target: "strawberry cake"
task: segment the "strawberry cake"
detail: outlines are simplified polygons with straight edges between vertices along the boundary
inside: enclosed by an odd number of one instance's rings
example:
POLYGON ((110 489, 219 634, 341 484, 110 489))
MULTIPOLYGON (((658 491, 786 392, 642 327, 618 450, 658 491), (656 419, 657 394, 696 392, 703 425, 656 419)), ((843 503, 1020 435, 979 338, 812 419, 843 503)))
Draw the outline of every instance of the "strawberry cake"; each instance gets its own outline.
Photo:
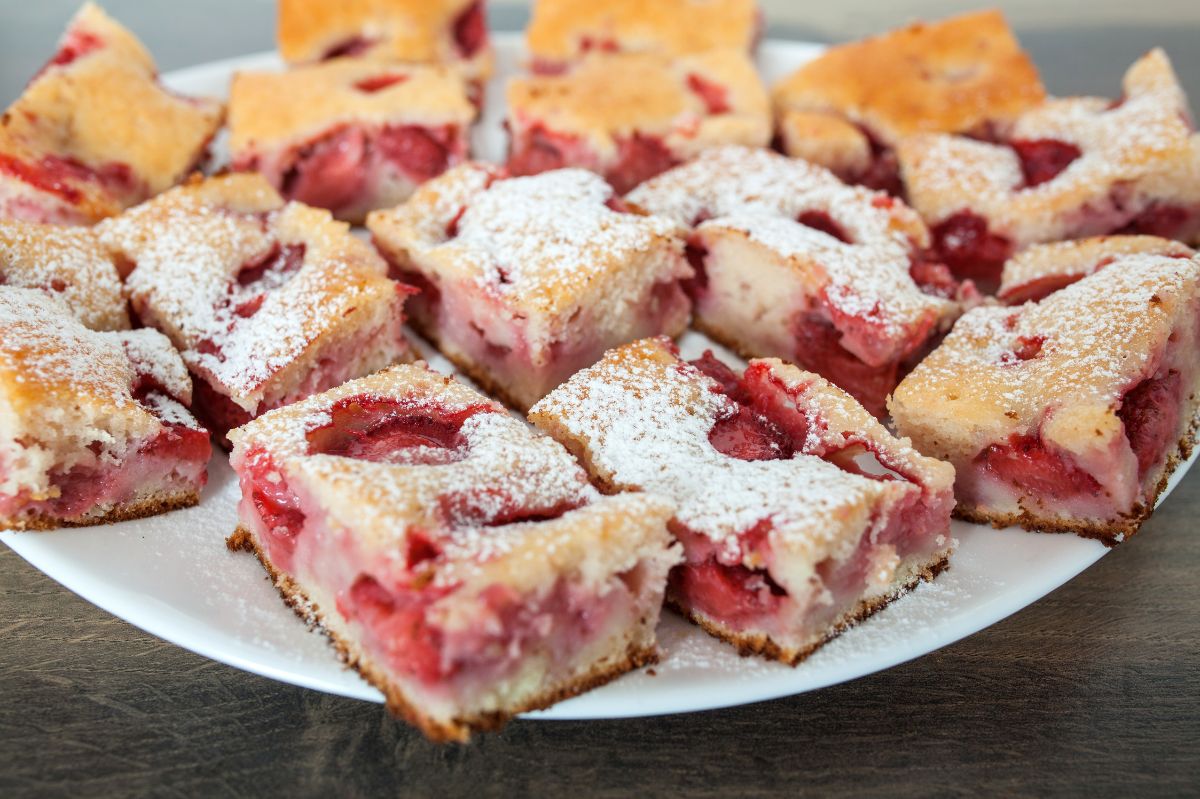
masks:
POLYGON ((947 464, 924 456, 891 434, 853 399, 818 376, 773 359, 754 360, 740 376, 710 354, 690 363, 682 361, 668 339, 641 340, 609 352, 600 363, 576 375, 532 408, 530 420, 574 452, 603 492, 643 492, 668 497, 676 506, 670 529, 684 547, 685 562, 671 572, 667 601, 712 634, 735 645, 743 654, 756 652, 794 665, 843 630, 944 568, 954 542, 949 536, 955 470, 947 464))
POLYGON ((504 407, 451 379, 418 365, 395 367, 269 413, 232 432, 232 462, 242 489, 238 527, 228 546, 255 551, 289 605, 325 631, 346 661, 384 693, 389 707, 437 740, 465 740, 472 731, 496 728, 514 714, 551 705, 656 659, 655 631, 669 570, 680 557, 666 529, 672 507, 662 499, 646 496, 602 497, 565 450, 507 413, 504 407))
POLYGON ((680 284, 691 276, 676 225, 667 219, 630 212, 601 177, 581 169, 563 169, 528 177, 510 178, 495 167, 471 163, 452 170, 421 187, 407 205, 369 215, 367 224, 380 250, 391 263, 394 277, 421 289, 409 304, 414 325, 470 377, 514 406, 524 410, 580 368, 593 364, 609 348, 647 335, 678 335, 686 326, 691 306, 680 284))
POLYGON ((637 184, 713 146, 723 144, 765 146, 771 137, 769 99, 750 57, 741 50, 720 50, 677 57, 656 53, 592 53, 564 74, 511 78, 507 88, 508 128, 511 135, 508 168, 514 175, 527 175, 564 167, 582 167, 603 175, 618 192, 626 192, 637 184))
POLYGON ((139 41, 92 3, 86 3, 71 22, 54 55, 0 118, 0 217, 55 224, 87 224, 112 215, 179 182, 206 158, 208 146, 222 120, 222 106, 215 100, 187 98, 166 90, 158 81, 154 61, 139 41))
POLYGON ((1045 93, 1036 68, 998 10, 968 13, 935 23, 921 23, 857 42, 832 47, 777 84, 772 91, 780 145, 786 153, 827 167, 846 180, 899 195, 901 191, 894 148, 905 137, 919 133, 959 133, 988 137, 1043 100, 1045 93))
POLYGON ((61 299, 34 289, 1 286, 0 291, 0 528, 39 529, 100 524, 143 517, 196 504, 206 480, 211 448, 209 436, 188 411, 192 387, 184 365, 165 337, 152 330, 97 332, 84 326, 61 299))
POLYGON ((886 395, 957 317, 964 301, 975 301, 973 285, 960 286, 942 266, 926 259, 930 234, 913 210, 884 193, 847 185, 822 167, 764 150, 725 146, 710 151, 643 184, 625 197, 629 204, 693 228, 686 251, 697 276, 689 284, 695 305, 695 326, 746 357, 780 357, 817 372, 850 393, 878 417, 883 415, 886 395))
POLYGON ((385 264, 368 244, 354 237, 345 223, 334 221, 328 212, 293 202, 285 203, 264 178, 253 173, 191 181, 100 225, 100 236, 129 274, 126 284, 133 310, 141 323, 164 332, 178 349, 196 381, 197 410, 218 436, 271 408, 283 405, 411 357, 402 329, 404 299, 413 289, 388 279, 385 264))
POLYGON ((1152 510, 1171 473, 1192 451, 1200 392, 1200 260, 1151 254, 1117 255, 1106 267, 1040 300, 1015 307, 981 307, 964 314, 945 341, 898 386, 888 404, 897 428, 925 453, 950 461, 956 468, 957 515, 966 520, 1002 526, 1017 524, 1031 530, 1072 532, 1114 544, 1135 533, 1152 510))

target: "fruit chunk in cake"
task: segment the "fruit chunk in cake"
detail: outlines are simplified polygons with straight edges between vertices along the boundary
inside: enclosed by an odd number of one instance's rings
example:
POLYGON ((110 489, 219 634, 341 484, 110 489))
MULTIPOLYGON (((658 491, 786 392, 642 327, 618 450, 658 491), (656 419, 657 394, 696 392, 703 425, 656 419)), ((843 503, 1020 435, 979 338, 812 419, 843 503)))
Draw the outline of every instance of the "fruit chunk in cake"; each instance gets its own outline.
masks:
POLYGON ((737 50, 721 50, 675 58, 657 53, 591 54, 565 74, 514 78, 507 86, 508 125, 511 135, 508 167, 513 174, 526 175, 563 167, 583 167, 603 175, 620 193, 718 143, 765 147, 770 138, 769 100, 748 54, 737 50))
POLYGON ((564 169, 532 177, 508 178, 494 168, 479 164, 463 165, 424 185, 405 206, 369 215, 368 227, 399 278, 421 289, 409 304, 414 324, 467 374, 520 409, 527 408, 574 372, 597 361, 607 348, 648 335, 678 335, 687 323, 690 305, 680 283, 691 275, 675 225, 665 219, 626 212, 603 179, 581 169, 564 169))
POLYGON ((0 216, 44 223, 85 224, 112 215, 177 183, 202 161, 223 114, 219 102, 181 97, 158 84, 155 63, 140 42, 93 4, 87 2, 71 22, 57 52, 0 119, 0 216))
POLYGON ((963 133, 987 136, 1044 99, 1045 93, 1033 62, 1022 49, 999 10, 970 13, 934 23, 919 23, 879 36, 831 48, 773 87, 773 99, 782 147, 790 155, 804 158, 834 170, 841 178, 898 194, 900 189, 894 147, 907 135, 932 132, 963 133))
POLYGON ((126 301, 122 293, 121 279, 113 260, 91 228, 43 225, 18 221, 0 220, 0 285, 40 289, 61 298, 86 327, 96 330, 122 330, 130 327, 126 301))
POLYGON ((471 731, 495 728, 515 714, 550 705, 656 659, 655 632, 669 569, 680 560, 666 527, 671 505, 654 497, 601 497, 565 449, 508 414, 502 406, 450 379, 419 365, 396 367, 274 411, 231 433, 232 461, 242 489, 238 528, 229 546, 255 551, 290 605, 322 626, 347 661, 386 695, 388 706, 436 739, 465 739, 471 731))
POLYGON ((1118 232, 1150 234, 1187 241, 1200 233, 1200 137, 1193 134, 1186 98, 1163 51, 1155 50, 1142 57, 1125 73, 1123 96, 1116 101, 1086 97, 1052 99, 1024 113, 994 141, 927 133, 906 139, 896 148, 909 200, 933 230, 938 257, 960 275, 994 285, 1008 256, 1032 244, 1118 232))
POLYGON ((142 323, 165 332, 179 350, 196 380, 198 410, 219 436, 268 409, 277 407, 411 357, 402 329, 404 298, 412 289, 386 278, 386 265, 368 244, 353 237, 345 223, 333 221, 328 212, 293 202, 286 204, 260 175, 244 174, 192 181, 100 225, 100 235, 130 271, 126 284, 134 311, 142 323))
POLYGON ((0 528, 41 529, 97 524, 142 517, 196 504, 205 481, 211 449, 209 435, 188 412, 192 386, 182 362, 166 338, 152 330, 97 332, 84 327, 62 300, 37 290, 0 286, 0 528))
POLYGON ((610 0, 600 3, 589 0, 536 0, 525 36, 534 71, 544 73, 559 72, 590 52, 653 52, 679 56, 721 49, 751 51, 758 40, 760 16, 754 0, 610 0))
POLYGON ((922 251, 930 242, 928 231, 912 209, 882 193, 846 185, 821 167, 763 150, 731 147, 715 149, 642 185, 626 197, 631 205, 694 227, 687 254, 698 275, 691 284, 697 327, 746 356, 779 356, 819 373, 853 395, 876 415, 883 415, 885 397, 907 368, 958 315, 961 300, 975 296, 972 286, 959 286, 940 265, 925 261, 922 251))
POLYGON ((925 453, 951 461, 957 470, 957 514, 968 520, 1038 530, 1072 532, 1114 543, 1136 532, 1151 511, 1171 472, 1191 450, 1200 391, 1200 260, 1145 254, 1119 256, 1101 270, 1039 301, 1015 308, 981 307, 964 314, 944 342, 899 385, 888 404, 898 429, 925 453))
POLYGON ((1137 254, 1155 254, 1186 258, 1194 256, 1196 252, 1182 243, 1149 235, 1111 235, 1032 246, 1016 254, 1004 264, 997 299, 1006 304, 1015 305, 1032 300, 1040 300, 1049 294, 1105 267, 1121 256, 1137 254))
POLYGON ((396 205, 409 197, 416 186, 466 159, 468 129, 476 114, 461 76, 449 67, 387 65, 349 58, 297 69, 282 73, 237 73, 233 79, 229 104, 230 144, 234 169, 260 172, 287 198, 331 210, 337 218, 360 223, 368 210, 396 205))
POLYGON ((758 652, 794 665, 842 630, 944 568, 953 543, 949 531, 954 471, 949 465, 921 455, 904 440, 897 440, 850 397, 821 378, 774 359, 754 360, 740 376, 710 354, 686 364, 666 339, 646 339, 609 352, 599 364, 581 372, 533 407, 530 420, 572 450, 604 491, 642 491, 671 498, 677 507, 670 528, 684 546, 685 562, 672 571, 667 600, 713 634, 748 652, 758 652))
POLYGON ((436 64, 456 67, 471 83, 482 84, 492 73, 493 57, 487 29, 485 3, 480 0, 279 0, 277 35, 280 53, 290 64, 309 63, 343 57, 361 58, 378 62, 436 64))

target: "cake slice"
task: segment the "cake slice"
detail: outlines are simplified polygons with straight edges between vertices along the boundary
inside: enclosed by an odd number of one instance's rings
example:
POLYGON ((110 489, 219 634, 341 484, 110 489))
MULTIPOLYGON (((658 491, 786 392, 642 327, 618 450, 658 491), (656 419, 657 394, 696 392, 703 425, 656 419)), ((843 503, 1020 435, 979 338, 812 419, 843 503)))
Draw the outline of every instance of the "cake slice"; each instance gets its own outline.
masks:
POLYGON ((86 329, 62 300, 33 289, 0 286, 0 528, 37 529, 92 525, 142 517, 196 504, 206 480, 211 447, 208 434, 189 413, 191 386, 184 364, 164 336, 152 330, 101 332, 86 329))
POLYGON ((1002 526, 1017 524, 1031 530, 1072 532, 1114 544, 1134 534, 1152 511, 1171 474, 1193 447, 1200 390, 1200 260, 1143 254, 1117 256, 1106 267, 1044 298, 1015 308, 981 307, 964 314, 946 340, 899 385, 888 404, 898 429, 924 453, 950 461, 956 468, 957 515, 967 520, 1002 526))
POLYGON ((988 140, 934 133, 911 136, 898 145, 897 152, 909 200, 931 228, 938 258, 960 276, 972 278, 991 289, 999 279, 1005 259, 1030 245, 1114 233, 1150 234, 1189 242, 1200 234, 1200 139, 1193 131, 1187 100, 1169 61, 1161 50, 1153 50, 1138 60, 1124 75, 1122 96, 1116 100, 1087 97, 1052 99, 1022 113, 1006 130, 988 140))
POLYGON ((692 228, 686 252, 697 277, 688 284, 695 304, 695 327, 747 357, 781 357, 824 376, 854 396, 875 415, 883 416, 886 396, 911 365, 927 352, 958 316, 964 302, 974 302, 977 295, 972 285, 959 286, 944 267, 926 258, 931 236, 918 216, 903 203, 880 192, 849 186, 821 167, 764 150, 718 147, 639 186, 625 198, 632 205, 692 228))
POLYGON ((1185 258, 1193 257, 1195 253, 1191 248, 1179 242, 1150 235, 1110 235, 1033 246, 1016 254, 1004 264, 997 299, 1008 305, 1017 305, 1027 301, 1038 300, 1109 265, 1122 256, 1138 254, 1154 254, 1185 258))
POLYGON ((100 235, 129 273, 126 284, 133 310, 142 323, 163 331, 178 349, 196 381, 198 411, 218 437, 261 413, 412 357, 402 330, 404 299, 413 289, 386 278, 387 266, 367 243, 354 237, 345 223, 334 221, 328 212, 284 200, 257 174, 236 174, 189 182, 100 225, 100 235))
POLYGON ((680 284, 691 275, 675 225, 668 220, 629 212, 600 177, 580 169, 558 170, 531 177, 510 178, 498 169, 480 163, 461 166, 424 185, 405 206, 369 215, 368 226, 380 250, 392 264, 394 276, 421 289, 409 303, 414 325, 460 368, 480 384, 520 410, 526 409, 574 372, 597 361, 607 348, 652 334, 678 335, 686 325, 691 306, 680 284))
POLYGON ((1045 93, 1032 59, 1024 52, 999 10, 972 12, 933 23, 920 23, 857 42, 832 47, 777 84, 772 91, 780 143, 786 153, 825 166, 847 181, 899 194, 901 189, 894 147, 905 137, 919 133, 965 133, 987 138, 1006 127, 1021 113, 1043 101, 1045 93))
POLYGON ((510 79, 507 90, 508 126, 511 135, 508 168, 513 175, 528 175, 565 167, 582 167, 603 175, 618 192, 626 192, 641 182, 713 146, 723 144, 766 146, 771 137, 769 100, 751 59, 744 51, 726 49, 678 57, 657 53, 594 53, 579 61, 570 71, 559 75, 543 75, 510 79))
POLYGON ((261 172, 286 198, 329 209, 338 218, 359 224, 369 210, 393 206, 407 199, 417 186, 467 158, 469 126, 476 115, 463 78, 449 67, 424 65, 401 66, 344 58, 330 62, 279 72, 236 73, 232 82, 229 106, 230 150, 234 170, 261 172))
POLYGON ((526 41, 533 71, 544 74, 555 74, 566 70, 574 62, 592 52, 655 52, 675 57, 724 49, 751 51, 757 43, 761 25, 761 16, 754 0, 657 0, 650 2, 635 0, 610 0, 601 4, 590 0, 535 0, 526 34, 526 41))
POLYGON ((492 74, 494 57, 490 43, 483 0, 302 0, 280 0, 278 5, 277 38, 281 56, 292 65, 349 57, 389 63, 432 64, 453 67, 475 87, 475 98, 481 99, 482 85, 492 74))
POLYGON ((0 217, 55 224, 88 224, 121 211, 177 183, 201 163, 223 116, 220 103, 214 100, 183 97, 160 86, 154 60, 137 39, 92 3, 86 3, 72 20, 53 57, 0 118, 0 217))
POLYGON ((669 497, 677 507, 670 528, 683 546, 686 561, 671 573, 667 600, 710 633, 735 645, 743 653, 759 653, 794 665, 856 621, 862 619, 945 567, 954 541, 949 536, 954 471, 949 465, 921 455, 904 440, 898 440, 850 397, 820 377, 773 359, 753 360, 741 376, 708 353, 701 360, 684 363, 667 339, 647 339, 610 351, 600 363, 581 372, 532 408, 531 421, 575 452, 601 490, 645 492, 669 497))
POLYGON ((38 224, 19 221, 0 220, 0 285, 40 289, 61 298, 86 327, 96 330, 121 330, 130 328, 127 304, 122 292, 121 278, 112 258, 92 229, 38 224))
POLYGON ((517 713, 545 707, 656 659, 655 633, 668 571, 680 558, 665 526, 672 510, 664 500, 650 497, 601 497, 566 451, 507 413, 502 406, 450 379, 419 365, 396 367, 274 411, 231 433, 232 461, 242 489, 238 528, 228 545, 256 552, 287 602, 302 616, 321 626, 347 662, 384 693, 389 708, 437 740, 465 740, 471 732, 495 728, 517 713))

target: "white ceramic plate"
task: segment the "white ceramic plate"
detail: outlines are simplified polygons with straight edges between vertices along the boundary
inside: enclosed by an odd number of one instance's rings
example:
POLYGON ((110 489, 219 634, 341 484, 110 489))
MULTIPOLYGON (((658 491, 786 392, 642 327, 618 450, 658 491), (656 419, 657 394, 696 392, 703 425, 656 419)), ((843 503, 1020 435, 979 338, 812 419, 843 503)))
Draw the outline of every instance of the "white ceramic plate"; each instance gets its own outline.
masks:
MULTIPOLYGON (((0 532, 0 540, 40 570, 85 599, 156 636, 235 667, 307 688, 379 702, 381 694, 341 666, 323 637, 310 631, 283 604, 254 557, 227 552, 223 540, 234 528, 237 487, 224 456, 214 457, 209 485, 198 507, 154 518, 95 528, 41 533, 0 532)), ((609 685, 530 716, 537 718, 580 719, 652 715, 723 707, 804 692, 876 672, 940 648, 992 624, 1039 599, 1098 560, 1107 551, 1101 544, 1071 536, 999 531, 955 521, 952 534, 961 542, 947 572, 826 646, 796 669, 754 658, 744 658, 668 612, 658 630, 664 657, 652 676, 640 670, 609 685)), ((169 86, 192 94, 223 95, 233 70, 277 68, 275 56, 261 55, 195 67, 164 76, 169 86)), ((813 44, 767 41, 761 48, 760 65, 768 81, 780 77, 820 50, 813 44)), ((492 103, 476 136, 477 153, 494 160, 503 157, 502 107, 492 103)), ((517 36, 498 35, 499 76, 488 94, 493 101, 502 100, 502 76, 514 73, 521 51, 517 36)), ((712 344, 697 333, 687 333, 681 342, 685 356, 695 357, 712 344)), ((449 371, 449 363, 429 352, 432 365, 449 371)), ((1184 476, 1186 466, 1169 482, 1168 491, 1184 476)))

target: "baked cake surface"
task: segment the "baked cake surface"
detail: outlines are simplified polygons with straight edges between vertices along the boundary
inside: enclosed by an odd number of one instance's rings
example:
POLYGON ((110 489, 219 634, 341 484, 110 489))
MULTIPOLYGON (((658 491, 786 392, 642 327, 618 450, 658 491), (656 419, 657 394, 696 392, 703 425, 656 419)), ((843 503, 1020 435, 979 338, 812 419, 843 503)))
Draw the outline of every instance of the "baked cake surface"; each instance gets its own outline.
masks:
POLYGON ((592 53, 564 74, 512 78, 507 87, 508 124, 511 134, 508 168, 515 174, 532 174, 561 167, 583 167, 603 175, 622 193, 648 178, 717 144, 767 145, 771 136, 768 97, 750 57, 744 51, 727 49, 674 58, 658 53, 592 53))
POLYGON ((238 531, 229 544, 255 550, 289 602, 322 626, 346 659, 386 695, 389 707, 437 740, 465 739, 471 731, 494 728, 516 713, 546 706, 655 659, 655 630, 669 568, 680 558, 666 530, 670 504, 653 497, 602 497, 589 485, 583 472, 560 445, 534 432, 498 404, 451 379, 418 365, 392 368, 269 413, 231 433, 234 465, 243 489, 238 531))
POLYGON ((847 185, 821 167, 764 150, 718 147, 639 186, 625 197, 630 204, 692 228, 687 256, 699 275, 691 284, 697 327, 747 357, 776 356, 804 365, 844 388, 876 414, 882 414, 885 397, 913 359, 918 358, 961 312, 962 301, 974 299, 972 286, 959 286, 942 267, 925 259, 930 234, 917 215, 900 201, 881 193, 847 185))
POLYGON ((86 224, 114 214, 165 189, 182 179, 205 158, 208 145, 222 120, 222 105, 214 100, 182 97, 159 85, 154 60, 137 39, 92 3, 86 3, 72 20, 55 55, 0 118, 0 216, 54 224, 86 224))
POLYGON ((35 289, 0 286, 0 528, 37 529, 105 523, 148 515, 195 504, 206 479, 206 467, 211 451, 208 434, 186 410, 191 400, 191 383, 178 355, 163 336, 152 330, 99 332, 86 329, 62 300, 35 289))
POLYGON ((647 339, 610 351, 600 363, 577 374, 531 409, 530 420, 572 450, 603 490, 645 492, 669 497, 677 507, 670 527, 685 549, 685 563, 672 573, 668 599, 705 629, 748 652, 758 652, 794 664, 849 625, 942 568, 950 550, 949 522, 954 474, 951 466, 920 455, 907 441, 895 439, 854 400, 819 377, 773 359, 753 361, 741 376, 710 356, 685 364, 666 339, 647 339), (853 460, 859 452, 871 452, 891 477, 866 474, 853 460))
POLYGON ((467 158, 469 126, 477 114, 462 76, 451 67, 427 65, 384 65, 376 62, 345 58, 279 72, 236 73, 232 83, 229 107, 232 166, 236 170, 261 172, 287 198, 331 210, 338 218, 360 223, 369 210, 393 206, 408 198, 416 186, 467 158))
POLYGON ((1191 451, 1200 392, 1197 347, 1200 324, 1200 260, 1143 254, 1117 256, 1106 267, 1044 298, 1015 308, 979 307, 964 315, 944 342, 899 385, 888 404, 899 432, 911 437, 921 451, 952 462, 957 470, 957 514, 971 521, 1077 533, 1115 543, 1135 533, 1150 513, 1171 472, 1191 451))
POLYGON ((580 368, 595 362, 607 348, 648 334, 678 335, 686 325, 690 307, 679 283, 690 276, 677 226, 670 220, 623 211, 610 186, 593 173, 578 169, 557 170, 530 177, 510 178, 495 167, 469 163, 423 185, 406 205, 370 215, 367 225, 398 278, 422 289, 408 304, 415 325, 470 376, 517 407, 526 408, 580 368))
POLYGON ((143 323, 161 330, 173 341, 197 381, 200 407, 219 435, 264 411, 411 357, 402 329, 404 297, 412 290, 385 277, 386 265, 368 244, 352 236, 346 223, 334 221, 326 211, 284 201, 260 175, 237 174, 190 182, 100 225, 100 237, 131 269, 126 283, 134 311, 143 323))
POLYGON ((0 220, 0 285, 40 289, 59 296, 86 327, 96 330, 122 330, 130 327, 126 301, 123 295, 120 276, 112 259, 92 229, 45 225, 16 221, 0 220))

